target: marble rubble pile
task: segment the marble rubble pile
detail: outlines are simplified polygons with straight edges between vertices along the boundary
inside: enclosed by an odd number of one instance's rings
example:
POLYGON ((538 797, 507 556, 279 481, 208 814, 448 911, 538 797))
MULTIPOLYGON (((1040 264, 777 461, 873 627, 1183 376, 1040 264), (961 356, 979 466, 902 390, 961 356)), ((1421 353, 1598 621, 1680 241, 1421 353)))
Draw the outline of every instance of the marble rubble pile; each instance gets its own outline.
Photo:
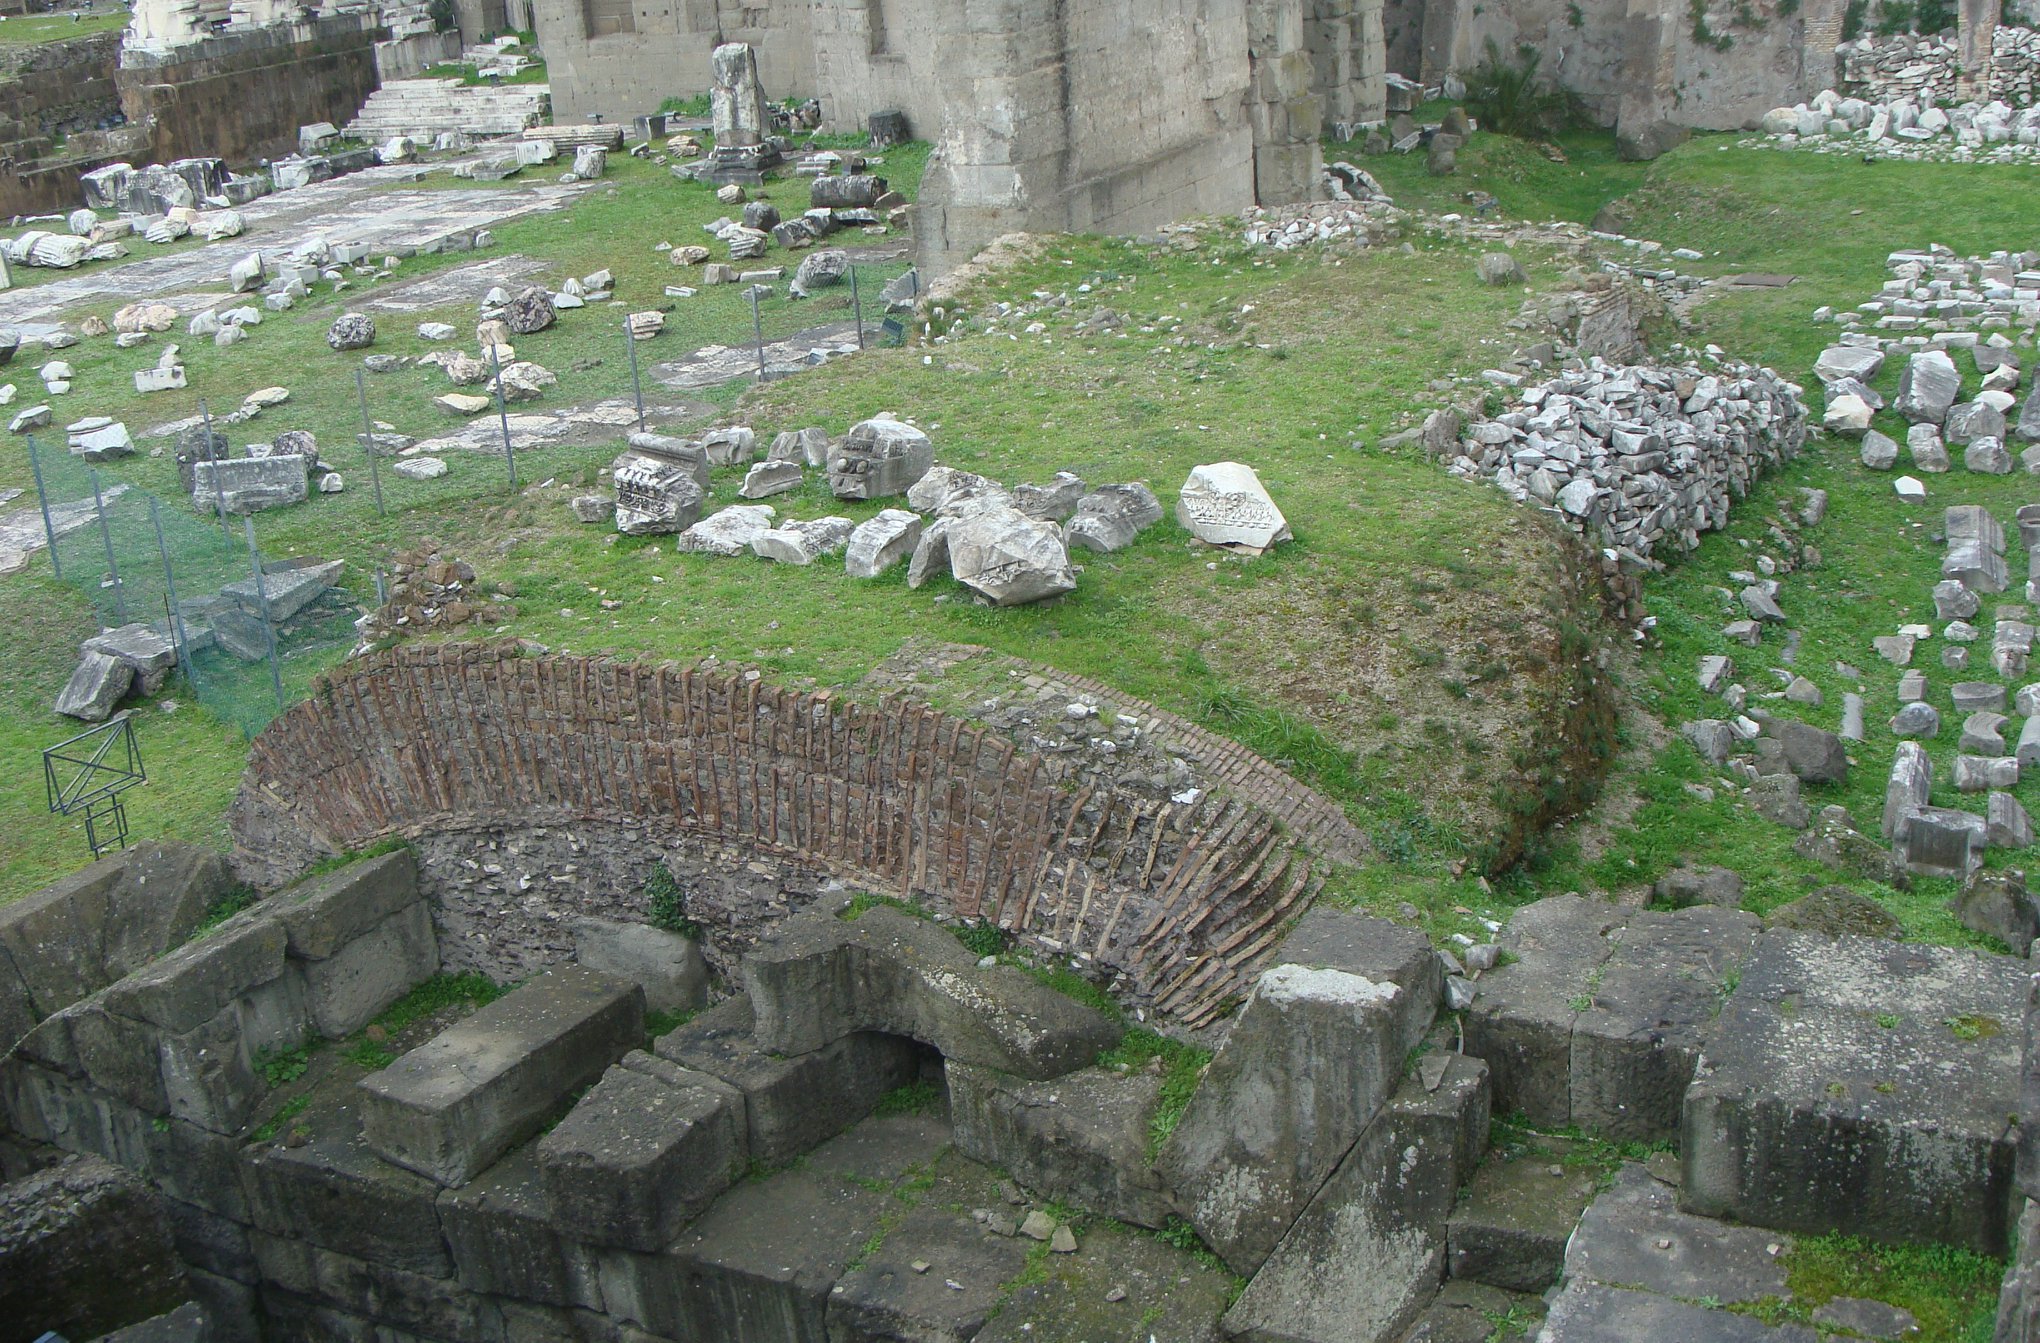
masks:
MULTIPOLYGON (((873 579, 904 563, 910 589, 946 572, 982 601, 1003 606, 1031 603, 1074 590, 1080 570, 1072 555, 1120 551, 1164 517, 1163 505, 1146 485, 1137 482, 1092 487, 1071 472, 1061 472, 1045 484, 1004 485, 983 476, 935 464, 933 443, 920 428, 898 419, 881 417, 857 423, 838 441, 818 427, 782 432, 766 444, 749 427, 724 427, 695 440, 639 432, 611 466, 616 499, 584 494, 569 501, 576 519, 592 524, 611 523, 625 536, 674 535, 676 552, 732 557, 745 554, 800 567, 840 553, 849 577, 873 579), (790 518, 771 503, 747 502, 705 514, 712 469, 742 470, 741 496, 749 502, 820 489, 845 502, 905 499, 860 522, 838 515, 790 518)), ((1291 538, 1286 520, 1251 467, 1222 461, 1195 468, 1179 490, 1176 518, 1199 541, 1249 557, 1291 538)))
POLYGON ((1596 358, 1582 368, 1516 389, 1508 410, 1466 426, 1447 469, 1466 478, 1491 480, 1512 498, 1551 508, 1596 545, 1613 548, 1627 562, 1648 566, 1662 547, 1677 553, 1695 548, 1702 533, 1726 525, 1730 508, 1764 472, 1795 456, 1804 441, 1808 424, 1798 389, 1767 369, 1730 363, 1711 370, 1698 366, 1613 365, 1596 358))

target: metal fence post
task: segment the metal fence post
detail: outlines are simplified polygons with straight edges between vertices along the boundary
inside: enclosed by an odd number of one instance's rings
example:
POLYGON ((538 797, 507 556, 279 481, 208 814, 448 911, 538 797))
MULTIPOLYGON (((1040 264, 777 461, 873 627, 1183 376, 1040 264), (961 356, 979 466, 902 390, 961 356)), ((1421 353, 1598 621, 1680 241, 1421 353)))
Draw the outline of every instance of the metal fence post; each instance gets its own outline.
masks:
POLYGON ((52 564, 53 576, 61 579, 61 567, 46 487, 40 466, 37 446, 34 435, 30 434, 26 439, 52 564))
POLYGON ((630 359, 638 432, 643 433, 645 428, 645 414, 641 386, 639 360, 631 318, 627 315, 624 319, 624 328, 630 359))
POLYGON ((858 346, 861 351, 865 346, 865 335, 862 317, 861 300, 858 281, 857 268, 854 262, 849 267, 852 293, 854 318, 858 346))
POLYGON ((268 605, 262 564, 251 517, 244 517, 245 533, 257 596, 265 631, 268 655, 275 697, 279 713, 285 708, 275 628, 268 605))
POLYGON ((109 568, 109 575, 114 591, 118 621, 122 625, 126 624, 124 592, 119 573, 98 475, 96 469, 89 472, 97 515, 109 568))
POLYGON ((501 380, 502 373, 497 345, 491 345, 491 356, 494 390, 507 462, 510 488, 514 491, 518 485, 511 434, 507 419, 507 408, 501 380))
POLYGON ((755 284, 749 288, 749 297, 754 320, 754 337, 757 355, 759 382, 766 381, 767 371, 757 286, 755 284))
POLYGON ((194 681, 185 631, 174 585, 173 569, 160 519, 159 501, 152 495, 150 499, 150 514, 157 538, 164 571, 166 612, 170 634, 173 639, 180 668, 188 682, 194 681))
MULTIPOLYGON (((223 487, 216 463, 211 472, 215 490, 216 508, 224 536, 231 540, 231 531, 224 499, 223 487)), ((205 400, 201 399, 199 403, 205 431, 205 455, 207 460, 215 463, 221 459, 214 455, 213 432, 209 409, 205 400)))
POLYGON ((386 516, 380 482, 374 429, 370 415, 365 390, 364 370, 358 368, 356 372, 357 388, 363 418, 365 452, 368 459, 376 508, 379 516, 386 516))

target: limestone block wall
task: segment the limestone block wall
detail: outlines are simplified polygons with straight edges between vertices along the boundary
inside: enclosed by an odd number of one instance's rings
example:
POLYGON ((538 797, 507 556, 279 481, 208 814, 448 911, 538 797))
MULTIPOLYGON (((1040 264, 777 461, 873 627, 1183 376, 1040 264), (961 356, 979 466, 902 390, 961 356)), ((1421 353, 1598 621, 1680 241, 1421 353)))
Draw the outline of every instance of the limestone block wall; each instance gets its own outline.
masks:
POLYGON ((196 153, 244 161, 294 150, 298 126, 324 121, 345 125, 377 86, 375 43, 381 32, 367 15, 348 14, 305 22, 236 30, 160 53, 126 47, 115 77, 122 107, 131 122, 146 129, 151 157, 163 162, 196 153))
POLYGON ((812 900, 827 879, 915 900, 947 917, 990 920, 1042 949, 1088 962, 1125 997, 1190 1022, 1215 1018, 1264 966, 1287 919, 1307 908, 1321 879, 1314 850, 1352 856, 1365 844, 1336 808, 1241 747, 1206 735, 1205 765, 1224 784, 1183 803, 1055 784, 1048 764, 999 734, 902 699, 869 704, 771 686, 753 675, 564 656, 520 657, 513 644, 404 647, 351 664, 258 737, 232 817, 238 869, 261 886, 278 885, 318 858, 391 835, 418 836, 450 964, 506 972, 557 958, 547 939, 563 914, 642 918, 644 878, 661 862, 681 881, 688 915, 706 927, 710 960, 725 971, 757 936, 812 900))
POLYGON ((1321 116, 1328 122, 1376 121, 1385 117, 1387 60, 1384 40, 1382 0, 1310 0, 1304 39, 1314 67, 1313 89, 1319 97, 1321 116))
POLYGON ((717 44, 747 41, 757 49, 761 82, 769 99, 813 95, 816 90, 814 47, 808 20, 809 0, 531 0, 531 16, 547 63, 556 119, 561 123, 587 121, 598 112, 609 122, 656 110, 668 96, 688 97, 705 92, 710 84, 709 57, 717 44))
POLYGON ((916 235, 925 274, 939 275, 1012 230, 1131 232, 1184 216, 1235 210, 1258 198, 1267 204, 1308 198, 1317 190, 1319 118, 1301 0, 973 0, 943 21, 933 34, 942 105, 941 136, 922 188, 916 235))
POLYGON ((117 152, 96 155, 102 123, 117 118, 122 110, 114 79, 122 34, 111 32, 33 46, 0 49, 0 213, 28 213, 67 208, 77 205, 77 175, 117 156, 117 152))

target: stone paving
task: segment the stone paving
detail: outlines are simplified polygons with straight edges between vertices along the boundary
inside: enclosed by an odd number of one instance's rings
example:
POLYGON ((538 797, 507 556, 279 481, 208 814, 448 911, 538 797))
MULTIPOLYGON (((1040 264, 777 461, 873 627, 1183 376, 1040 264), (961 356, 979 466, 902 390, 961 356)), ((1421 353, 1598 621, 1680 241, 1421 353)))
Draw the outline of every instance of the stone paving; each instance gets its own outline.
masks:
POLYGON ((397 166, 377 168, 261 198, 239 209, 249 229, 243 236, 70 274, 30 288, 0 292, 0 324, 19 327, 28 339, 53 331, 58 314, 83 301, 135 298, 219 286, 231 265, 252 249, 284 253, 308 237, 369 244, 377 253, 437 250, 487 228, 531 214, 561 209, 587 189, 588 184, 536 184, 511 188, 401 189, 447 167, 397 166))

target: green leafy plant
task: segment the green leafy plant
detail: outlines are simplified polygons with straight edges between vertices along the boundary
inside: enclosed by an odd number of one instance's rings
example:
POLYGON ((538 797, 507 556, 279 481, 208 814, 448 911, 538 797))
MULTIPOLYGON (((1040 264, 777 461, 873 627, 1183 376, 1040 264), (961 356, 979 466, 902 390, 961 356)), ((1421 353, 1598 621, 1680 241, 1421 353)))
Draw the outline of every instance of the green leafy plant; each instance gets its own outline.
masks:
POLYGON ((1129 1029, 1118 1045, 1098 1058, 1098 1065, 1132 1071, 1150 1066, 1152 1060, 1160 1060, 1162 1083, 1160 1101, 1149 1123, 1148 1148, 1150 1158, 1157 1154, 1176 1128, 1212 1056, 1208 1050, 1177 1041, 1143 1028, 1129 1029))
POLYGON ((269 1048, 259 1051, 255 1066, 272 1089, 297 1080, 308 1071, 311 1051, 321 1042, 313 1041, 288 1049, 269 1048))
POLYGON ((700 925, 686 916, 684 893, 671 873, 662 864, 654 867, 645 879, 644 888, 647 897, 649 920, 653 927, 699 941, 702 932, 700 925))
POLYGON ((1464 103, 1483 128, 1519 138, 1542 138, 1565 130, 1579 119, 1576 97, 1541 75, 1541 52, 1526 44, 1518 47, 1514 60, 1506 56, 1492 37, 1486 39, 1483 59, 1471 70, 1462 74, 1466 88, 1464 103))
POLYGON ((965 948, 980 957, 1001 955, 1007 949, 1008 939, 1006 932, 987 920, 961 926, 955 930, 955 936, 965 948))
POLYGON ((917 1081, 897 1088, 880 1097, 873 1111, 874 1115, 885 1116, 934 1113, 939 1107, 942 1099, 940 1090, 930 1081, 917 1081))

